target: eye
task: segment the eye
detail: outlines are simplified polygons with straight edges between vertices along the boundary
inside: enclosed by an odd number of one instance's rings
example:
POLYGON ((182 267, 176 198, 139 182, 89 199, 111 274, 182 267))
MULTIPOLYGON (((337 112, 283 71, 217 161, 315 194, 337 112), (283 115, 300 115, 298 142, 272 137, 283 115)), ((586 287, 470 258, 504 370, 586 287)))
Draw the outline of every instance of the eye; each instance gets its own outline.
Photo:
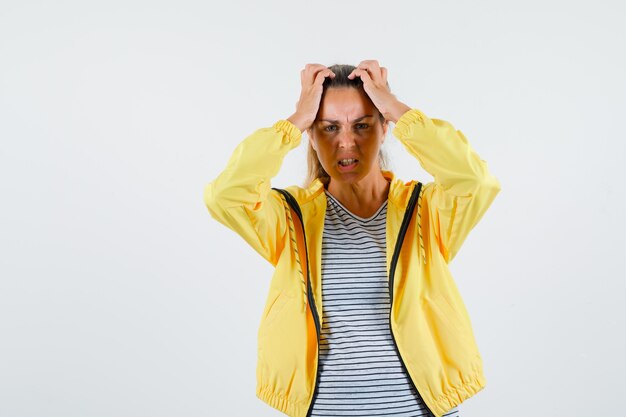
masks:
POLYGON ((358 129, 366 129, 370 126, 366 123, 360 123, 355 126, 358 129))
POLYGON ((324 130, 328 132, 336 131, 337 130, 337 126, 335 125, 329 125, 325 127, 324 126, 324 130))

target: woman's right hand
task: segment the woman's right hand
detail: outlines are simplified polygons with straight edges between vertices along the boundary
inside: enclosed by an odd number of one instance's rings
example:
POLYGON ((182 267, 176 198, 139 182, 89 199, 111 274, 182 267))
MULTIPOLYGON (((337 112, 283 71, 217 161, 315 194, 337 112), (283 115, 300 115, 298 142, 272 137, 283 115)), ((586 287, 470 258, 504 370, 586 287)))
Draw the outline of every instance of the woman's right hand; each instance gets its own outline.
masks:
POLYGON ((296 105, 296 111, 287 120, 294 124, 302 133, 310 128, 317 115, 323 90, 322 86, 326 77, 334 78, 335 74, 325 66, 320 64, 307 64, 301 72, 301 92, 300 97, 296 105))

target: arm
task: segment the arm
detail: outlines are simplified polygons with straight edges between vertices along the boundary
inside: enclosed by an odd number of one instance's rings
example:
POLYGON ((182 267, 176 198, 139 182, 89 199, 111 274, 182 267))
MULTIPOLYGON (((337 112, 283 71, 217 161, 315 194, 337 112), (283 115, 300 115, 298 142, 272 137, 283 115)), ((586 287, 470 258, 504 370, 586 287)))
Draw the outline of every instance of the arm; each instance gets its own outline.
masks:
POLYGON ((271 127, 259 129, 243 140, 235 149, 226 167, 215 180, 209 183, 204 190, 204 201, 212 217, 240 235, 260 254, 275 266, 284 245, 283 240, 286 230, 286 223, 281 196, 271 192, 270 180, 277 174, 287 152, 299 145, 301 138, 301 131, 289 121, 280 120, 271 127))
POLYGON ((500 183, 488 170, 487 163, 480 158, 471 147, 463 134, 446 121, 429 118, 419 110, 411 109, 403 114, 398 120, 393 132, 406 148, 420 163, 422 167, 434 177, 434 182, 425 185, 423 196, 440 251, 448 263, 453 259, 472 228, 477 224, 500 190, 500 183))
POLYGON ((302 132, 308 128, 315 118, 319 107, 324 79, 328 77, 335 77, 331 70, 320 64, 308 64, 301 72, 302 91, 296 107, 296 112, 287 119, 278 121, 271 127, 257 130, 237 146, 224 171, 212 182, 204 188, 204 201, 212 217, 242 236, 253 248, 273 265, 277 263, 285 243, 284 238, 287 228, 285 213, 282 197, 277 193, 271 193, 270 180, 277 174, 288 151, 298 146, 301 142, 302 132))
POLYGON ((485 162, 472 149, 463 134, 446 121, 429 118, 419 110, 409 108, 392 94, 387 83, 387 69, 379 66, 376 60, 363 61, 350 75, 349 79, 357 76, 362 79, 365 91, 386 120, 396 123, 393 133, 413 156, 417 158, 423 168, 434 177, 435 181, 425 186, 423 192, 426 208, 440 251, 447 262, 452 260, 470 231, 480 219, 500 190, 500 185, 497 179, 491 175, 485 162))

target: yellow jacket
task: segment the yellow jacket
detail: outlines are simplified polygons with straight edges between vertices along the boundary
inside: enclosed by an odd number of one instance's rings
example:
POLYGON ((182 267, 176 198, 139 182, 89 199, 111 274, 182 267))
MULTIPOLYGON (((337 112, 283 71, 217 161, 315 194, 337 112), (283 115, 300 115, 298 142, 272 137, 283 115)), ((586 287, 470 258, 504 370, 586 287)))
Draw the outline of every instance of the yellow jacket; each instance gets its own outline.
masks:
MULTIPOLYGON (((401 360, 415 387, 432 413, 438 417, 482 389, 486 384, 480 355, 466 308, 448 268, 448 263, 453 259, 469 232, 480 219, 500 190, 500 183, 488 170, 487 165, 472 149, 463 134, 446 121, 429 118, 418 109, 410 109, 397 122, 392 132, 435 180, 424 185, 416 181, 404 183, 388 170, 382 173, 390 183, 386 231, 391 308, 390 325, 401 360)), ((259 129, 238 145, 223 172, 204 189, 204 201, 212 217, 236 232, 275 267, 258 333, 257 396, 271 406, 292 417, 307 417, 317 386, 318 342, 323 319, 323 304, 321 282, 321 251, 326 202, 323 183, 317 178, 307 189, 294 186, 281 190, 271 188, 270 180, 278 173, 285 155, 301 142, 301 131, 287 120, 280 120, 271 127, 259 129)))

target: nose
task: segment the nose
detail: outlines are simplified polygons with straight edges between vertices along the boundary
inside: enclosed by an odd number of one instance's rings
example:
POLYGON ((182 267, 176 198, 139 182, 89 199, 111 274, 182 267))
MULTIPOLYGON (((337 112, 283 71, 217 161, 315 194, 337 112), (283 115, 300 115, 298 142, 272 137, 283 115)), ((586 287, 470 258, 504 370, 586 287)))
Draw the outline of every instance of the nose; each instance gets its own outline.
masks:
POLYGON ((343 148, 349 149, 355 146, 356 144, 356 138, 355 134, 350 130, 352 129, 342 129, 342 130, 338 136, 338 147, 343 148))

